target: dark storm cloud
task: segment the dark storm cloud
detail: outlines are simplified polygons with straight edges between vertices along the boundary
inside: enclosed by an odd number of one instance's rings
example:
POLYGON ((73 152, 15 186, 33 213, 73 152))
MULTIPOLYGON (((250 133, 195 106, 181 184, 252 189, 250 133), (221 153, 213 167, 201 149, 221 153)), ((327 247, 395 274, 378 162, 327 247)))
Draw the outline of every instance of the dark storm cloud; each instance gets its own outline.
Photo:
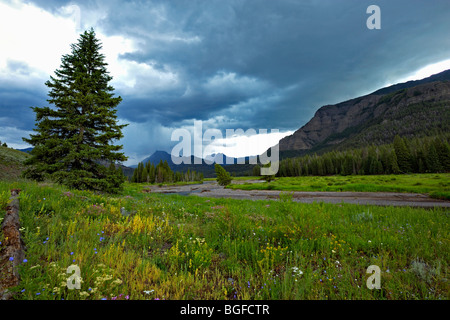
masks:
POLYGON ((7 78, 0 77, 0 128, 9 126, 24 130, 30 130, 34 124, 34 115, 30 109, 33 106, 39 106, 46 103, 47 98, 43 89, 44 85, 37 79, 30 76, 32 72, 28 65, 22 62, 13 60, 8 60, 3 71, 10 76, 7 78))
MULTIPOLYGON (((419 1, 376 1, 382 11, 382 30, 368 30, 366 26, 366 9, 374 1, 153 1, 127 4, 118 2, 108 7, 108 18, 102 22, 105 29, 112 34, 125 34, 141 41, 139 52, 123 55, 123 59, 139 62, 156 61, 160 66, 167 65, 178 71, 186 85, 198 90, 198 94, 190 99, 175 96, 166 101, 153 101, 150 96, 142 110, 156 110, 162 107, 168 107, 173 112, 165 112, 164 121, 177 121, 181 118, 195 117, 200 119, 209 117, 214 113, 227 113, 227 109, 240 102, 243 106, 258 98, 261 106, 255 125, 295 129, 309 119, 315 109, 326 103, 333 103, 372 91, 429 63, 449 58, 450 44, 448 38, 450 4, 445 1, 435 1, 431 7, 419 1), (240 87, 231 88, 228 95, 210 95, 201 85, 220 71, 236 73, 237 77, 248 77, 264 83, 273 92, 286 92, 285 96, 275 101, 270 107, 264 108, 266 92, 244 95, 234 94, 240 87), (295 86, 297 90, 286 90, 295 86)), ((237 118, 242 110, 235 110, 237 118)))
MULTIPOLYGON (((168 133, 162 129, 186 124, 191 120, 227 119, 211 123, 221 129, 232 124, 242 128, 277 128, 281 130, 295 130, 307 122, 318 108, 325 104, 335 103, 371 92, 389 83, 394 83, 398 80, 429 64, 450 58, 450 1, 436 0, 431 3, 417 0, 389 1, 358 0, 290 1, 251 0, 159 1, 113 1, 80 2, 32 1, 49 11, 69 3, 80 5, 82 22, 87 12, 99 11, 105 16, 96 23, 96 29, 109 36, 118 35, 135 41, 138 50, 121 55, 121 61, 149 66, 156 72, 173 73, 175 80, 167 84, 151 81, 137 70, 135 88, 116 87, 116 93, 124 98, 117 111, 121 119, 139 124, 143 129, 147 123, 154 128, 151 135, 153 140, 166 141, 168 136, 154 137, 168 133), (381 30, 369 30, 366 26, 367 6, 377 4, 381 9, 381 30)), ((9 119, 12 115, 2 107, 14 99, 0 92, 3 103, 0 107, 9 119)), ((36 95, 41 97, 43 90, 36 95)))

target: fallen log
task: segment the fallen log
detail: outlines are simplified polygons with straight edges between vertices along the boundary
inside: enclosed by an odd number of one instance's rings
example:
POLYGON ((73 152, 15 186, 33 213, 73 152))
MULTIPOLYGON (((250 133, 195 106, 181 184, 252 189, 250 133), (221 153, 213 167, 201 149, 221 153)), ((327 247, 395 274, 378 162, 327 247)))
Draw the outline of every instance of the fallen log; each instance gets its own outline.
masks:
POLYGON ((13 297, 13 293, 7 289, 19 285, 20 279, 18 269, 19 264, 22 263, 25 257, 24 249, 24 245, 20 235, 19 202, 18 195, 21 189, 12 189, 11 194, 10 201, 6 208, 6 214, 1 226, 1 228, 3 235, 3 247, 0 252, 0 300, 8 300, 13 297))

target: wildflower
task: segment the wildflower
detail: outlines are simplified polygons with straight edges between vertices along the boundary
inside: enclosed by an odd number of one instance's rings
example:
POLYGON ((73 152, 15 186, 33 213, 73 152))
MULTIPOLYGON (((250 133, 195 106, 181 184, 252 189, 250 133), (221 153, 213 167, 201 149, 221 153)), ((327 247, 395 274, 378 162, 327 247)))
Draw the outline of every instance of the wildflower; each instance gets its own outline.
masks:
POLYGON ((23 262, 24 263, 28 262, 28 260, 26 259, 24 259, 23 262))
POLYGON ((129 295, 126 295, 125 298, 127 301, 129 299, 129 295))
POLYGON ((9 261, 13 261, 14 259, 15 258, 11 257, 10 256, 9 261))

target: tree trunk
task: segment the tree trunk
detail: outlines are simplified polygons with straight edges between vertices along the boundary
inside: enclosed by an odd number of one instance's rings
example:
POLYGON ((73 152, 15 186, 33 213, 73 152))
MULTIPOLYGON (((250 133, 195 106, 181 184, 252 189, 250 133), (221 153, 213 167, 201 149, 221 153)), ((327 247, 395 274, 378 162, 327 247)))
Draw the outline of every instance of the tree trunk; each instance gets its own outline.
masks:
POLYGON ((18 266, 24 259, 25 255, 23 242, 20 235, 19 206, 19 200, 17 197, 21 189, 13 189, 11 192, 10 202, 6 209, 6 214, 1 227, 3 234, 4 243, 2 245, 2 249, 0 252, 0 300, 7 300, 12 298, 13 293, 8 291, 9 288, 19 285, 19 279, 18 266))

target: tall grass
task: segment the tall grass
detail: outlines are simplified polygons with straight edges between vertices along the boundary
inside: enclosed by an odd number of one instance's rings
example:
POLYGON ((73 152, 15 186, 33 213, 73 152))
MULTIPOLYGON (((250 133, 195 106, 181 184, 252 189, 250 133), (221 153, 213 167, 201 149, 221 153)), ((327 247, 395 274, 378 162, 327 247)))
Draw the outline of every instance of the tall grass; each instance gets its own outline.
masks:
POLYGON ((86 191, 70 190, 57 185, 28 182, 7 183, 0 181, 0 208, 5 207, 9 197, 9 188, 20 188, 20 212, 22 232, 26 246, 26 260, 20 267, 21 283, 15 290, 17 299, 270 299, 449 299, 449 214, 443 209, 428 210, 413 208, 402 208, 320 203, 304 204, 293 202, 288 193, 282 195, 281 201, 259 201, 224 199, 209 199, 186 196, 143 193, 141 185, 127 184, 123 193, 119 195, 96 194, 86 191), (367 268, 371 265, 377 265, 382 269, 380 290, 366 288, 367 268), (68 289, 66 269, 73 264, 79 266, 82 278, 81 289, 68 289))
POLYGON ((383 175, 343 176, 328 176, 284 177, 278 178, 274 181, 261 183, 233 184, 229 185, 228 188, 250 190, 279 190, 302 191, 343 191, 366 192, 399 192, 422 193, 428 193, 434 197, 446 199, 450 199, 450 174, 444 173, 442 174, 420 174, 398 175, 383 175))

